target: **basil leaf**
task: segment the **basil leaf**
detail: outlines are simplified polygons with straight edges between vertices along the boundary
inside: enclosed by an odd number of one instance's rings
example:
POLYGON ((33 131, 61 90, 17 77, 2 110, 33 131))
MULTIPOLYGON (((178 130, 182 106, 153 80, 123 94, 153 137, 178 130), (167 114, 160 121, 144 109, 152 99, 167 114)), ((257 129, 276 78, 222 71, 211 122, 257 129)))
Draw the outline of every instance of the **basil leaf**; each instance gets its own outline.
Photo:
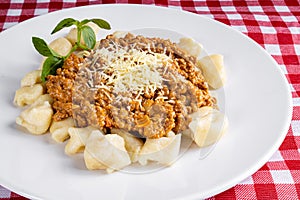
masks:
POLYGON ((86 24, 92 20, 86 19, 85 19, 81 21, 79 26, 82 26, 86 24))
POLYGON ((53 55, 53 50, 49 48, 49 47, 46 42, 42 39, 37 37, 32 37, 32 42, 36 50, 42 55, 48 57, 53 55))
POLYGON ((62 67, 64 63, 64 60, 61 58, 59 58, 51 56, 46 59, 43 65, 41 76, 42 81, 45 82, 48 75, 55 75, 57 69, 62 67))
POLYGON ((93 29, 88 26, 83 26, 81 30, 82 32, 82 36, 86 46, 90 49, 93 49, 96 43, 96 36, 93 30, 93 29))
POLYGON ((68 18, 64 19, 58 23, 54 29, 51 33, 52 34, 53 34, 64 28, 69 27, 75 24, 76 24, 77 20, 75 20, 71 18, 68 18))
POLYGON ((110 24, 106 21, 102 19, 92 19, 89 21, 91 21, 97 25, 101 28, 109 30, 111 29, 110 24))
POLYGON ((32 37, 32 42, 36 50, 42 55, 47 57, 52 56, 58 57, 58 58, 62 57, 62 56, 58 54, 48 46, 46 42, 42 39, 37 37, 32 37))

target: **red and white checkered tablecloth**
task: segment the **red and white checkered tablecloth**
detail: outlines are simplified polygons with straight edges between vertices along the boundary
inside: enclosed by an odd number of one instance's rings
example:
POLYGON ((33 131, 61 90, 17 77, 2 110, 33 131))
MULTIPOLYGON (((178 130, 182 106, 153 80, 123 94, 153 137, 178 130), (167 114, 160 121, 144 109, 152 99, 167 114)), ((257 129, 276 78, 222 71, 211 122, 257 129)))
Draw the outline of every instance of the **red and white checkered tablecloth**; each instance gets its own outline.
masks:
MULTIPOLYGON (((0 0, 0 31, 8 28, 20 22, 30 18, 50 12, 67 8, 93 4, 124 3, 153 4, 159 6, 165 6, 197 13, 214 19, 231 26, 247 35, 253 39, 263 47, 273 56, 288 79, 292 91, 293 101, 293 118, 287 135, 283 143, 268 162, 254 174, 232 188, 222 193, 210 198, 211 199, 300 199, 300 23, 300 0, 287 0, 283 1, 273 0, 234 0, 230 1, 224 0, 201 0, 197 1, 187 0, 105 0, 101 1, 93 0, 14 0, 10 1, 6 0, 0 0)), ((0 186, 0 200, 9 199, 19 200, 24 198, 0 186)))

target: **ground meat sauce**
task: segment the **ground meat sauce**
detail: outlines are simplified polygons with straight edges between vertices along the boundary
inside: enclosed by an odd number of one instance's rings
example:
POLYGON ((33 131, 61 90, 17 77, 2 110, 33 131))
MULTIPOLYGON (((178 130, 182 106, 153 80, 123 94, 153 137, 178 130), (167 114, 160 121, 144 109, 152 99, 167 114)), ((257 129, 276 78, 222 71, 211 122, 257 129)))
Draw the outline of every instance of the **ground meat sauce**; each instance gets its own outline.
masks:
MULTIPOLYGON (((46 85, 48 93, 54 100, 53 106, 55 113, 53 117, 55 121, 59 121, 68 117, 73 117, 77 126, 82 128, 89 125, 96 126, 109 133, 111 128, 122 128, 136 135, 151 138, 158 138, 166 135, 171 130, 178 133, 186 129, 191 120, 189 115, 194 112, 200 107, 205 106, 214 106, 216 102, 210 95, 208 90, 208 86, 196 64, 196 58, 189 55, 175 44, 167 40, 156 38, 146 38, 142 36, 134 36, 128 33, 124 38, 117 38, 111 35, 100 41, 99 47, 84 59, 80 58, 73 54, 67 59, 62 68, 57 70, 57 75, 48 75, 46 85), (144 57, 148 55, 154 59, 162 57, 166 60, 161 61, 165 66, 159 65, 150 70, 148 73, 159 74, 160 82, 152 83, 150 79, 148 82, 154 86, 146 86, 139 90, 135 90, 130 87, 122 89, 127 83, 121 83, 122 87, 116 89, 117 82, 112 83, 110 78, 116 76, 112 67, 107 68, 108 59, 120 59, 125 63, 131 59, 128 57, 109 58, 109 52, 117 52, 122 50, 130 52, 133 48, 137 52, 143 52, 144 57), (108 52, 107 57, 98 52, 108 52)), ((137 66, 144 61, 135 60, 133 64, 137 66)), ((140 71, 137 76, 142 75, 140 71)))

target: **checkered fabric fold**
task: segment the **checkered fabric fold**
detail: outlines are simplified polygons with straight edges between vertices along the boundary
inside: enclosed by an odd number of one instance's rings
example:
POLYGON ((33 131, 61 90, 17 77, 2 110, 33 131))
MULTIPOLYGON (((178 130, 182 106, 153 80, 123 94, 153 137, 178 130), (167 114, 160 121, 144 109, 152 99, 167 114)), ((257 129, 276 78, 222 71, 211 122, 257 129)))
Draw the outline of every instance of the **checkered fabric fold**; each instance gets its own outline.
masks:
MULTIPOLYGON (((254 174, 232 188, 208 199, 300 199, 300 23, 300 5, 298 0, 287 0, 283 1, 271 0, 235 0, 231 1, 203 0, 198 1, 184 0, 116 0, 105 0, 101 1, 87 0, 40 0, 36 1, 30 0, 0 0, 0 31, 8 28, 30 18, 50 12, 62 9, 86 5, 114 3, 124 3, 151 4, 185 10, 209 17, 231 26, 247 35, 253 39, 270 53, 278 63, 281 69, 288 79, 292 93, 293 99, 293 116, 291 124, 286 137, 283 143, 268 162, 254 174)), ((26 199, 0 186, 0 200, 9 199, 19 200, 26 199)))

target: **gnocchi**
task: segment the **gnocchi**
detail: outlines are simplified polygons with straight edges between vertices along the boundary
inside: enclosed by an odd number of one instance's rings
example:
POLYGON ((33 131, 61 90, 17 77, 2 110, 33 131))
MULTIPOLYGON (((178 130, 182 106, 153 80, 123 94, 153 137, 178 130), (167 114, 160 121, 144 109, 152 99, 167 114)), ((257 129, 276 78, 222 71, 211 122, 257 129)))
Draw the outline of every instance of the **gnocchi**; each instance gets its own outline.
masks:
POLYGON ((26 105, 30 105, 30 104, 34 103, 35 100, 39 98, 38 97, 42 95, 44 90, 43 86, 40 84, 34 84, 36 85, 22 87, 16 91, 15 95, 14 100, 15 105, 22 107, 26 105))
POLYGON ((30 133, 38 135, 46 133, 51 123, 53 112, 50 101, 46 100, 47 98, 43 95, 33 104, 28 108, 22 112, 21 112, 20 116, 16 118, 16 123, 23 127, 25 127, 30 133))
POLYGON ((111 131, 111 133, 120 135, 124 140, 125 142, 125 147, 128 152, 129 155, 132 162, 137 162, 139 153, 143 145, 143 141, 140 139, 125 131, 121 129, 117 129, 113 128, 111 131))
POLYGON ((181 138, 181 134, 176 134, 176 135, 171 131, 168 135, 168 137, 162 137, 158 139, 146 139, 146 141, 141 150, 139 156, 139 160, 138 160, 141 165, 145 165, 150 161, 155 161, 159 163, 167 166, 172 164, 176 159, 179 153, 180 147, 181 138))
POLYGON ((125 144, 124 139, 120 136, 116 134, 111 134, 103 135, 98 129, 97 131, 93 131, 87 141, 86 147, 84 151, 84 157, 85 163, 87 168, 91 170, 100 169, 106 169, 107 172, 110 173, 116 170, 119 170, 131 164, 130 158, 125 148, 125 144))
POLYGON ((50 103, 49 104, 53 105, 51 104, 53 104, 53 100, 49 94, 44 94, 42 95, 36 99, 32 105, 33 106, 40 104, 46 101, 50 103))
POLYGON ((22 78, 21 83, 21 87, 32 86, 35 84, 43 82, 41 80, 41 70, 35 70, 27 74, 22 78))
POLYGON ((227 131, 228 127, 228 120, 225 115, 218 110, 215 109, 211 107, 205 106, 206 107, 201 107, 198 111, 192 114, 191 113, 192 121, 189 125, 190 130, 192 138, 199 147, 203 147, 208 146, 214 143, 220 139, 223 134, 227 131))
POLYGON ((68 131, 70 127, 74 127, 75 126, 74 121, 71 117, 68 118, 61 121, 53 121, 50 127, 50 131, 52 139, 56 141, 57 142, 63 142, 69 138, 69 133, 68 131))
POLYGON ((67 39, 63 37, 59 37, 61 38, 58 38, 53 41, 49 44, 49 47, 52 49, 58 54, 62 56, 66 56, 71 50, 72 49, 72 45, 70 41, 67 39))
POLYGON ((209 85, 210 86, 214 89, 217 89, 223 86, 226 80, 226 76, 225 72, 223 56, 219 54, 213 54, 215 55, 206 56, 202 58, 198 61, 198 65, 200 68, 202 72, 204 77, 209 85))
POLYGON ((115 31, 113 34, 113 36, 117 38, 121 38, 126 36, 127 33, 128 35, 128 32, 124 31, 115 31))
POLYGON ((199 56, 201 52, 203 47, 202 46, 201 44, 197 42, 190 38, 181 38, 178 44, 178 46, 182 49, 186 51, 191 55, 197 57, 199 56))
POLYGON ((88 138, 92 131, 97 130, 96 128, 89 126, 84 128, 80 128, 70 127, 68 130, 68 131, 70 138, 68 141, 68 142, 65 147, 65 153, 68 155, 73 155, 77 153, 83 152, 84 148, 85 148, 86 142, 88 138))

